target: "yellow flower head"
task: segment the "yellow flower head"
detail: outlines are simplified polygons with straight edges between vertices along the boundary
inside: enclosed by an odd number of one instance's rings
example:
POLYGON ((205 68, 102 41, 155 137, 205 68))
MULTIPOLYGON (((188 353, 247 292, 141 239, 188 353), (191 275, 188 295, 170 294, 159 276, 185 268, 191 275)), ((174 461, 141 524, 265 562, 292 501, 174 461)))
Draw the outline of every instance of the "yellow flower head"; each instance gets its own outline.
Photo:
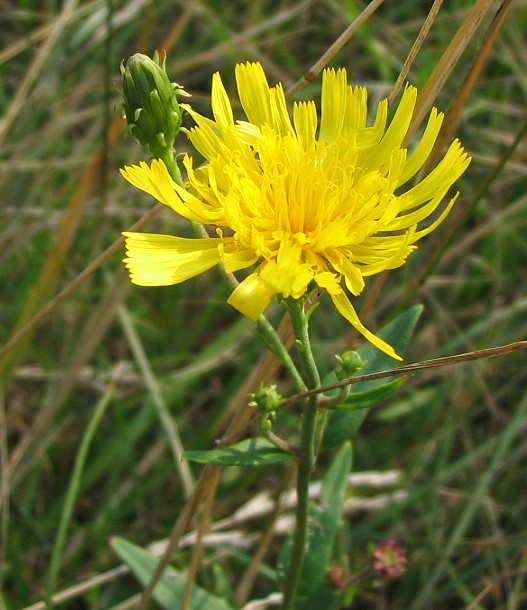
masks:
POLYGON ((395 358, 399 358, 391 347, 363 326, 346 294, 359 295, 364 287, 364 278, 402 265, 417 241, 437 227, 450 211, 457 195, 440 212, 433 215, 451 186, 467 168, 470 159, 456 139, 440 162, 425 178, 405 191, 402 187, 420 170, 431 153, 444 116, 433 108, 421 139, 410 155, 402 145, 414 111, 417 94, 415 87, 407 86, 391 122, 387 124, 387 100, 380 101, 372 126, 367 125, 367 89, 349 86, 345 69, 327 70, 323 74, 320 119, 314 101, 294 103, 291 120, 281 84, 271 88, 259 62, 236 65, 237 91, 248 121, 236 121, 219 73, 213 75, 211 102, 214 121, 187 108, 197 125, 188 132, 192 143, 208 162, 195 168, 191 157, 183 158, 188 177, 185 189, 173 182, 162 160, 126 167, 121 173, 130 183, 155 197, 189 220, 217 227, 217 238, 191 239, 155 234, 125 233, 127 252, 125 262, 133 282, 140 285, 167 285, 182 282, 221 262, 228 273, 252 267, 252 271, 232 293, 227 301, 250 319, 257 319, 275 296, 300 298, 312 283, 327 291, 338 311, 375 346, 395 358))

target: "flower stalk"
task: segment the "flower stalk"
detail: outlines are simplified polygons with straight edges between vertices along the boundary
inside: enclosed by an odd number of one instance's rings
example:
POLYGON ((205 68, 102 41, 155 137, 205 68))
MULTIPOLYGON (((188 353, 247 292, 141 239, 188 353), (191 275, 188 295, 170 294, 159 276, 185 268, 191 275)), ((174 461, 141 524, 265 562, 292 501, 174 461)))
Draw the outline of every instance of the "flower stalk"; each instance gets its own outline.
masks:
MULTIPOLYGON (((308 529, 309 497, 309 485, 316 458, 316 448, 318 404, 318 394, 308 397, 304 405, 301 424, 300 455, 298 463, 296 488, 297 494, 295 517, 295 528, 290 561, 287 575, 282 610, 291 610, 294 606, 305 554, 308 529)), ((307 318, 304 309, 304 300, 289 298, 284 301, 291 319, 298 352, 303 366, 305 378, 310 390, 320 386, 320 378, 313 355, 309 338, 307 318)))
POLYGON ((260 335, 262 339, 274 355, 275 355, 285 368, 295 388, 300 392, 307 390, 305 383, 287 349, 276 331, 266 318, 262 314, 257 322, 260 335))

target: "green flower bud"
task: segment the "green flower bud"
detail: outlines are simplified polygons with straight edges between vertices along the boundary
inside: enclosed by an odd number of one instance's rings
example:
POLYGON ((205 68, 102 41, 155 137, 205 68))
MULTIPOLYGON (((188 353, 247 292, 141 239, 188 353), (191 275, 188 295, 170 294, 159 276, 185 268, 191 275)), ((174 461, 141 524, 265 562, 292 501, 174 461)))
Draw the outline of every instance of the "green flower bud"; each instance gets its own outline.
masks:
POLYGON ((362 368, 366 363, 360 355, 355 351, 347 351, 340 355, 337 355, 338 364, 335 371, 338 380, 343 380, 354 376, 356 372, 362 368))
POLYGON ((129 126, 130 131, 140 144, 149 149, 153 156, 163 158, 167 149, 172 148, 176 135, 181 129, 183 110, 178 102, 177 96, 188 96, 181 86, 170 81, 165 67, 166 59, 161 63, 157 51, 152 59, 145 55, 138 53, 130 57, 126 62, 121 64, 121 71, 123 78, 124 115, 129 126))
POLYGON ((255 407, 259 417, 268 417, 269 415, 274 416, 274 413, 279 407, 283 401, 282 397, 279 394, 275 385, 267 387, 263 386, 254 394, 252 396, 252 400, 251 405, 255 407))

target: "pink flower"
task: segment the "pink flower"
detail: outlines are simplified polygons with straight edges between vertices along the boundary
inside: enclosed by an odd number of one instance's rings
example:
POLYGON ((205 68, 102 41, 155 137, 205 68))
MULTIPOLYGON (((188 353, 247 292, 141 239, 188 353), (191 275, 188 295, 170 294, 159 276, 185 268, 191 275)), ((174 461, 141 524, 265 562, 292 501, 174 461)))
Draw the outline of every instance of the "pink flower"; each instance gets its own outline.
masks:
POLYGON ((396 578, 400 576, 404 573, 407 562, 406 549, 393 539, 387 539, 376 546, 372 553, 374 571, 380 576, 391 578, 396 578))

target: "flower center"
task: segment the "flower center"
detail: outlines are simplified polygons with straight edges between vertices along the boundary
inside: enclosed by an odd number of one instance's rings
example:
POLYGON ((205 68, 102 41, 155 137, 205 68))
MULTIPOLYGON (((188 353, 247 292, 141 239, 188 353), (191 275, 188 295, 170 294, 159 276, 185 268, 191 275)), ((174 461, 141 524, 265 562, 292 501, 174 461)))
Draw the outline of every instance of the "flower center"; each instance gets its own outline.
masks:
POLYGON ((393 206, 393 184, 378 172, 356 169, 357 150, 342 139, 334 143, 316 142, 305 148, 301 139, 294 134, 281 135, 265 125, 261 131, 262 136, 252 147, 252 163, 244 162, 244 155, 236 156, 224 169, 230 181, 225 203, 226 218, 239 243, 254 250, 257 255, 269 260, 276 257, 284 240, 302 250, 322 255, 329 248, 346 248, 363 242, 366 238, 382 229, 386 209, 393 206), (253 159, 257 160, 256 171, 253 159))

